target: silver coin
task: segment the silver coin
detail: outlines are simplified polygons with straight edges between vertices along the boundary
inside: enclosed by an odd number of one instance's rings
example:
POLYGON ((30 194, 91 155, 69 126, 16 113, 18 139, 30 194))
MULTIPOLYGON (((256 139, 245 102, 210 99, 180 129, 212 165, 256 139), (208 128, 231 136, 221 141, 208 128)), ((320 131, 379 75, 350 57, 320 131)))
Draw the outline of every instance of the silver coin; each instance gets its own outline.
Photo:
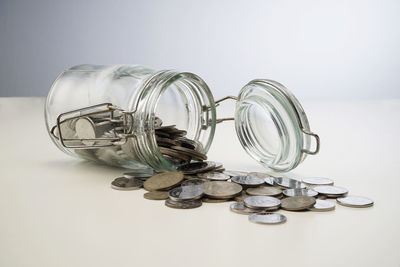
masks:
POLYGON ((320 194, 324 195, 328 197, 332 197, 332 198, 345 196, 348 192, 348 190, 342 187, 334 186, 317 186, 312 189, 314 190, 320 194))
POLYGON ((374 202, 370 199, 365 197, 359 196, 347 196, 345 197, 341 197, 336 199, 339 204, 344 206, 360 208, 373 206, 374 202))
POLYGON ((205 183, 205 181, 201 179, 195 178, 191 178, 186 180, 181 183, 181 186, 200 185, 204 183, 205 183))
POLYGON ((243 202, 235 202, 237 203, 232 203, 230 206, 230 210, 235 213, 247 215, 259 212, 258 210, 251 209, 245 206, 243 202))
POLYGON ((230 177, 230 176, 223 173, 215 172, 205 172, 203 173, 198 173, 197 176, 204 179, 219 181, 225 181, 229 179, 230 177))
POLYGON ((143 186, 143 181, 137 178, 132 178, 118 177, 120 178, 116 178, 111 184, 111 186, 113 189, 120 190, 137 190, 142 188, 143 186))
POLYGON ((262 186, 258 187, 247 188, 246 192, 248 195, 259 196, 271 196, 276 197, 282 195, 282 190, 276 187, 262 186))
POLYGON ((214 169, 222 167, 222 164, 217 162, 209 161, 201 161, 197 162, 193 162, 189 163, 179 166, 177 170, 180 171, 181 171, 185 174, 194 174, 202 172, 210 171, 214 169))
POLYGON ((309 196, 314 197, 318 195, 318 192, 315 191, 311 189, 293 188, 291 189, 287 189, 283 191, 283 194, 288 197, 297 196, 309 196))
POLYGON ((264 180, 253 176, 235 176, 231 178, 232 182, 248 187, 253 187, 258 186, 264 184, 264 180))
POLYGON ((303 183, 294 179, 283 177, 276 177, 275 179, 274 177, 274 182, 279 186, 282 188, 288 189, 291 188, 306 188, 306 185, 303 183))
MULTIPOLYGON (((84 117, 77 119, 75 126, 75 130, 78 137, 78 138, 83 139, 92 139, 96 138, 95 126, 91 119, 84 117)), ((94 144, 96 142, 92 140, 84 140, 86 141, 82 141, 82 143, 89 146, 94 144)))
POLYGON ((274 185, 274 178, 276 178, 266 173, 258 172, 251 172, 247 174, 250 176, 254 176, 258 178, 264 179, 265 183, 266 183, 272 186, 274 185))
POLYGON ((332 202, 327 200, 317 199, 316 198, 316 202, 313 207, 309 208, 309 210, 316 211, 330 211, 335 209, 335 204, 332 202))
POLYGON ((203 197, 202 200, 202 202, 207 203, 219 203, 233 201, 233 199, 229 198, 231 199, 216 199, 205 197, 203 197))
POLYGON ((271 213, 265 212, 267 213, 260 213, 250 214, 248 218, 250 219, 248 220, 255 223, 264 224, 280 224, 286 222, 286 216, 283 215, 278 213, 271 213))
POLYGON ((123 176, 127 178, 135 178, 133 177, 140 178, 145 178, 153 176, 154 174, 153 172, 149 173, 143 172, 144 173, 134 172, 126 172, 122 174, 124 175, 123 176))
POLYGON ((239 171, 225 170, 223 173, 228 175, 232 177, 235 176, 245 176, 249 173, 243 171, 239 171))
POLYGON ((302 182, 308 185, 316 186, 319 185, 333 185, 334 183, 334 181, 328 178, 320 177, 307 177, 302 179, 302 182))
POLYGON ((196 200, 177 201, 174 201, 168 198, 165 202, 165 205, 168 207, 178 209, 188 209, 200 207, 202 205, 202 201, 198 199, 196 200))
POLYGON ((203 189, 199 186, 192 185, 190 186, 183 186, 177 187, 169 191, 169 198, 174 201, 181 201, 199 199, 201 198, 203 194, 203 189))
POLYGON ((245 206, 252 209, 262 209, 277 208, 280 206, 281 202, 280 200, 274 197, 262 196, 252 196, 245 198, 244 201, 245 206))

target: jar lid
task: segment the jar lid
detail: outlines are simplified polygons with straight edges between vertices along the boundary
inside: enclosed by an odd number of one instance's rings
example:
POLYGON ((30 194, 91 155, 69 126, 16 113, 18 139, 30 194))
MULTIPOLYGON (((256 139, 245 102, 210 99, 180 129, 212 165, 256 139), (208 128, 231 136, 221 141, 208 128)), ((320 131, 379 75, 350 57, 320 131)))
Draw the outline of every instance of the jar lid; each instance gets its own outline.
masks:
POLYGON ((237 100, 235 114, 235 126, 238 137, 243 147, 249 155, 266 167, 276 171, 288 171, 294 168, 305 159, 307 154, 314 154, 318 153, 320 144, 318 135, 311 132, 308 120, 304 111, 299 102, 291 92, 281 84, 275 81, 262 79, 257 79, 251 81, 241 89, 237 100), (310 151, 311 147, 311 135, 315 138, 316 143, 314 151, 310 151))

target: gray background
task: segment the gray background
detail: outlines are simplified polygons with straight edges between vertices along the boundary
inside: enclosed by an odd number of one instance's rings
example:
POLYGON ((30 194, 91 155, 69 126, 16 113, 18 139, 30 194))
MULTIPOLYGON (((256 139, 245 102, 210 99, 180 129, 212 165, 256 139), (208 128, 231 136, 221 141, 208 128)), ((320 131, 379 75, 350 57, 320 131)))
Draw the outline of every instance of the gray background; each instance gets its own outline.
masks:
POLYGON ((381 98, 400 98, 400 1, 212 1, 105 1, 52 1, 40 0, 36 1, 0 0, 0 96, 45 96, 52 82, 62 70, 70 66, 83 63, 106 64, 140 64, 159 69, 170 68, 194 72, 206 80, 217 97, 229 94, 236 94, 245 83, 254 78, 270 78, 282 82, 300 98, 330 99, 381 98))

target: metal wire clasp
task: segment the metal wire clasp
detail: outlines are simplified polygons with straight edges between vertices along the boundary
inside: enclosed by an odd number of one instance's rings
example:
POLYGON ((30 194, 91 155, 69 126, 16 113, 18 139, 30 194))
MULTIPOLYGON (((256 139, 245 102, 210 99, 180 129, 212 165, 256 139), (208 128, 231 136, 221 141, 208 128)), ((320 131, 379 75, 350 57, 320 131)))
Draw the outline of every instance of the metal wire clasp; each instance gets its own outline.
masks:
POLYGON ((127 138, 132 136, 133 122, 133 112, 127 112, 109 103, 103 103, 62 113, 57 118, 56 125, 52 127, 50 133, 55 139, 59 140, 62 146, 66 148, 84 149, 94 148, 107 147, 119 144, 122 144, 126 142, 127 138), (63 135, 62 125, 67 124, 81 118, 87 118, 109 113, 108 119, 106 116, 102 119, 115 120, 120 121, 122 126, 120 127, 118 132, 112 129, 114 137, 79 138, 64 138, 63 135), (80 141, 80 144, 76 145, 67 143, 75 143, 80 141), (57 135, 55 132, 57 129, 57 135))
MULTIPOLYGON (((220 99, 215 101, 215 102, 216 107, 220 105, 218 104, 226 100, 231 99, 236 101, 239 99, 235 96, 226 96, 220 99)), ((229 118, 224 118, 216 119, 216 122, 217 124, 222 122, 225 121, 234 120, 234 117, 227 117, 229 118)))

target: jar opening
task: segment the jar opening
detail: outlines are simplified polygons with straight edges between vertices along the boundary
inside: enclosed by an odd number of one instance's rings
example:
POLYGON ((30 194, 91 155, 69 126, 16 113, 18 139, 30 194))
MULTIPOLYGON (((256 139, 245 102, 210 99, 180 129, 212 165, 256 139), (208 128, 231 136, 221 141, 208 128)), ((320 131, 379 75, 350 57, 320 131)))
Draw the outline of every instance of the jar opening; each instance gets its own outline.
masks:
POLYGON ((276 171, 288 171, 296 167, 305 157, 303 150, 309 148, 310 144, 310 140, 309 136, 305 136, 299 126, 302 124, 305 129, 309 129, 308 122, 304 112, 296 98, 282 85, 276 82, 268 80, 253 80, 243 87, 239 95, 235 115, 235 125, 238 137, 242 145, 249 155, 266 167, 276 171))
POLYGON ((171 125, 175 125, 177 129, 187 131, 186 137, 201 143, 204 149, 205 154, 208 150, 214 137, 216 116, 213 97, 206 83, 199 77, 191 73, 179 73, 171 71, 166 71, 160 73, 152 78, 148 85, 144 87, 142 97, 139 101, 138 110, 135 114, 136 120, 144 123, 139 127, 135 127, 137 137, 143 142, 137 142, 137 149, 140 153, 141 160, 157 170, 172 170, 176 169, 176 164, 163 156, 157 144, 155 136, 154 120, 157 117, 161 119, 164 126, 171 125), (140 121, 136 116, 143 116, 140 121))

